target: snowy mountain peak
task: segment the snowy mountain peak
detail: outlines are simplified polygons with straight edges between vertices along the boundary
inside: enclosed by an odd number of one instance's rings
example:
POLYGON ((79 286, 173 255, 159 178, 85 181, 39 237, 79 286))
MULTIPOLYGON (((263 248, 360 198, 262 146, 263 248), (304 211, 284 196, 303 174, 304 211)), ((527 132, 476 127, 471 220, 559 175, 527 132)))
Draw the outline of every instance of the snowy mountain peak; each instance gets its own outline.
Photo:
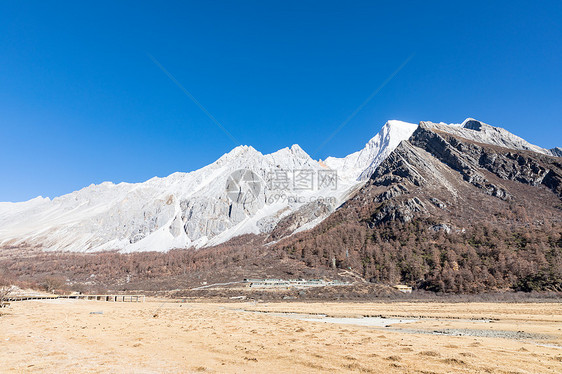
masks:
POLYGON ((401 141, 406 140, 411 136, 417 127, 416 124, 395 120, 389 120, 382 128, 365 146, 362 150, 358 151, 343 158, 328 157, 324 162, 329 168, 340 170, 343 178, 351 179, 361 181, 368 179, 377 166, 396 148, 401 141))
POLYGON ((245 155, 252 155, 257 153, 262 154, 256 150, 251 146, 245 145, 241 145, 236 147, 229 152, 224 154, 218 161, 222 160, 226 160, 234 158, 241 157, 245 155))
POLYGON ((296 155, 304 155, 308 156, 308 154, 297 144, 293 144, 290 148, 291 152, 296 155))
MULTIPOLYGON (((467 118, 462 122, 460 126, 464 128, 474 130, 476 131, 480 131, 483 125, 483 123, 473 118, 467 118)), ((488 126, 490 125, 485 125, 488 126)))

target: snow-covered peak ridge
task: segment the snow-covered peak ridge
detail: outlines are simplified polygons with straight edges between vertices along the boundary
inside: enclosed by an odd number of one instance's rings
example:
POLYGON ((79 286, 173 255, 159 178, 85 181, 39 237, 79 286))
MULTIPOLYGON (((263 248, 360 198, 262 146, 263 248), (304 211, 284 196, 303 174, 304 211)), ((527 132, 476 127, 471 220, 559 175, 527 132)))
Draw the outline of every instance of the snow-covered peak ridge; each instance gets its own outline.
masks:
MULTIPOLYGON (((27 201, 24 202, 28 204, 29 205, 38 204, 51 201, 49 197, 38 196, 36 197, 31 199, 27 201)), ((20 202, 0 202, 0 206, 11 206, 15 204, 23 204, 20 202)))
POLYGON ((251 146, 245 145, 241 145, 236 147, 229 152, 226 153, 217 160, 216 163, 224 163, 228 162, 233 159, 242 157, 263 156, 263 154, 255 149, 251 146))
POLYGON ((244 145, 238 146, 229 152, 220 157, 216 162, 216 163, 221 165, 226 163, 230 163, 236 160, 243 163, 250 159, 260 158, 264 157, 270 160, 276 160, 280 161, 294 158, 302 159, 308 162, 313 162, 313 159, 297 144, 295 144, 290 147, 286 147, 274 152, 265 155, 255 149, 251 146, 244 145))
POLYGON ((343 179, 349 179, 361 181, 368 179, 377 166, 396 148, 401 141, 406 140, 411 136, 419 125, 395 120, 389 120, 382 128, 365 146, 362 150, 353 153, 343 158, 328 157, 323 163, 331 168, 338 170, 343 179))
MULTIPOLYGON (((241 168, 251 170, 264 180, 275 170, 319 170, 324 168, 297 145, 269 154, 265 155, 250 146, 238 146, 207 166, 188 173, 177 172, 163 178, 155 177, 143 183, 122 183, 116 184, 109 182, 93 185, 53 199, 36 199, 21 203, 0 203, 0 246, 39 246, 48 250, 88 252, 105 250, 138 251, 165 251, 170 249, 204 245, 214 238, 226 240, 238 235, 251 232, 258 233, 265 225, 258 220, 275 222, 281 218, 277 211, 290 212, 299 208, 298 204, 290 203, 285 200, 278 204, 266 205, 271 199, 271 192, 262 187, 256 200, 232 205, 230 193, 226 190, 228 177, 241 168)), ((310 194, 306 191, 295 194, 310 194)))
POLYGON ((315 162, 299 145, 295 144, 290 147, 286 147, 279 150, 270 154, 264 156, 271 159, 288 158, 292 158, 301 159, 307 162, 315 162))
POLYGON ((457 136, 480 143, 489 144, 511 149, 526 150, 548 155, 555 155, 552 151, 537 146, 530 143, 518 136, 502 128, 492 126, 472 118, 468 118, 459 124, 448 124, 442 123, 422 122, 425 126, 457 136))

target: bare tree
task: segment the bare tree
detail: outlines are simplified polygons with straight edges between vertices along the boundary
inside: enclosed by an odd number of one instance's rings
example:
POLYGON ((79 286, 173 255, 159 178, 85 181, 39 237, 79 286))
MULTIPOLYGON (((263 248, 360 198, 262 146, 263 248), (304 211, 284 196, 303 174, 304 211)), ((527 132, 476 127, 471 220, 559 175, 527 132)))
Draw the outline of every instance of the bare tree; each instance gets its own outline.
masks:
POLYGON ((9 296, 12 292, 13 292, 14 288, 13 286, 0 286, 0 307, 2 307, 9 296))
POLYGON ((42 285, 43 287, 47 292, 54 293, 61 290, 65 285, 65 278, 61 276, 50 276, 46 278, 45 279, 42 285))

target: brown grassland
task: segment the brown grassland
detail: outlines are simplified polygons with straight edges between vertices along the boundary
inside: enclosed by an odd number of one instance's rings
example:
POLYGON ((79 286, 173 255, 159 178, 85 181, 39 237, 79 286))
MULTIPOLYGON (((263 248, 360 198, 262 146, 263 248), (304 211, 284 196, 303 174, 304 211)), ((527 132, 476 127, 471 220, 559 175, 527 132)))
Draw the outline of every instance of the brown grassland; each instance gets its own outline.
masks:
POLYGON ((336 302, 214 303, 207 301, 173 302, 169 300, 153 300, 142 303, 118 303, 77 300, 17 301, 0 316, 0 373, 161 373, 218 372, 276 373, 341 372, 375 373, 562 373, 562 305, 558 303, 448 303, 428 302, 340 303, 336 302), (298 320, 285 313, 325 314, 334 317, 381 316, 391 318, 420 318, 414 322, 375 327, 298 320), (465 336, 435 335, 434 331, 461 331, 465 336))

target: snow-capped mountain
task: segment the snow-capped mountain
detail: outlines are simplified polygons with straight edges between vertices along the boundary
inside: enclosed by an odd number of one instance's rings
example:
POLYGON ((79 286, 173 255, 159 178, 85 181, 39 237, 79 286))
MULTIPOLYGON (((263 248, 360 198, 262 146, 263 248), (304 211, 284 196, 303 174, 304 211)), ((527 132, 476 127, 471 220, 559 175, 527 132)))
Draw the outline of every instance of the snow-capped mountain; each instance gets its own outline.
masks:
POLYGON ((266 205, 266 190, 262 189, 257 199, 235 203, 230 201, 225 188, 228 176, 238 169, 250 169, 265 180, 268 172, 282 169, 287 170, 306 169, 317 170, 321 168, 318 163, 310 158, 298 145, 265 156, 249 146, 241 146, 224 155, 212 164, 191 173, 175 173, 165 178, 154 178, 144 183, 134 184, 123 183, 117 184, 106 182, 99 185, 92 185, 81 190, 51 200, 38 198, 28 202, 15 204, 5 203, 0 206, 0 238, 4 245, 39 245, 50 250, 95 251, 116 249, 126 251, 164 250, 204 245, 211 239, 233 228, 238 228, 250 218, 259 219, 261 215, 276 208, 276 204, 266 205))
POLYGON ((342 175, 346 178, 362 181, 368 179, 376 168, 398 145, 401 141, 406 140, 410 137, 418 125, 395 120, 391 120, 386 123, 378 134, 369 141, 364 148, 343 158, 328 157, 324 162, 328 167, 339 170, 342 175))
POLYGON ((304 224, 319 221, 341 203, 349 190, 359 183, 358 177, 368 166, 384 157, 402 140, 407 138, 415 125, 390 121, 367 145, 365 149, 345 158, 338 168, 336 159, 331 159, 328 166, 314 160, 297 145, 264 155, 250 146, 239 146, 210 165, 189 173, 176 173, 164 178, 153 178, 143 183, 134 184, 126 183, 115 184, 108 182, 90 186, 52 200, 40 197, 23 203, 0 203, 0 246, 7 247, 38 247, 48 250, 91 252, 107 250, 118 250, 126 252, 145 251, 164 251, 174 248, 184 248, 218 244, 241 234, 270 232, 280 219, 320 198, 324 208, 322 216, 312 215, 304 224), (227 190, 228 177, 238 170, 249 170, 254 173, 259 191, 249 200, 242 190, 239 196, 227 190), (320 185, 321 175, 338 178, 329 185, 320 185), (348 172, 349 158, 354 158, 352 174, 348 172), (405 136, 400 133, 400 126, 407 127, 405 136))
MULTIPOLYGON (((94 252, 108 250, 118 250, 123 252, 156 251, 214 245, 246 233, 263 234, 273 233, 279 222, 291 215, 297 216, 292 225, 276 231, 287 235, 313 227, 325 218, 352 195, 373 173, 401 142, 410 138, 419 125, 398 121, 389 121, 362 149, 343 158, 328 157, 324 162, 314 160, 297 145, 264 155, 250 146, 239 146, 210 165, 189 173, 176 173, 164 178, 153 178, 143 183, 101 183, 51 200, 41 197, 20 203, 0 203, 0 248, 14 247, 33 248, 54 251, 94 252)), ((473 141, 548 154, 552 152, 530 144, 505 130, 493 127, 468 118, 461 124, 427 124, 436 130, 450 133, 473 141)))

